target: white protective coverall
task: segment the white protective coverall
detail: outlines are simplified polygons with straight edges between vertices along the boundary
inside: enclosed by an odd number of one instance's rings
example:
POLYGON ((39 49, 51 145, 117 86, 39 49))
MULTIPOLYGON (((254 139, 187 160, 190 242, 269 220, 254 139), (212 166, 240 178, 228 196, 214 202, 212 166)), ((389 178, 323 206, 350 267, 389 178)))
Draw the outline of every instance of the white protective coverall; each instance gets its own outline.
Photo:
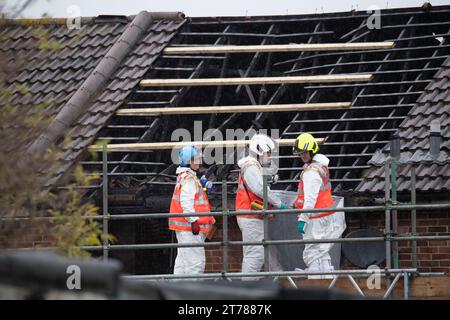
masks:
MULTIPOLYGON (((238 165, 241 169, 247 188, 258 197, 263 198, 263 169, 258 161, 251 156, 247 156, 238 161, 238 165)), ((242 234, 242 241, 262 241, 264 237, 264 220, 256 218, 242 218, 237 215, 237 222, 242 234)), ((243 253, 242 272, 259 272, 264 264, 264 246, 243 246, 243 253)), ((281 202, 268 186, 268 202, 278 209, 281 205, 281 202)), ((248 278, 244 280, 253 280, 248 278)))
MULTIPOLYGON (((306 213, 300 215, 298 221, 306 221, 305 232, 303 239, 307 240, 314 239, 339 239, 346 227, 344 212, 336 212, 333 214, 322 217, 313 219, 309 219, 309 217, 318 213, 306 213)), ((308 268, 308 271, 330 271, 334 269, 331 263, 331 258, 329 252, 334 243, 317 243, 313 244, 306 244, 303 253, 303 259, 308 268)), ((302 177, 304 192, 304 200, 303 209, 314 209, 320 189, 323 182, 321 175, 318 170, 305 170, 302 177)), ((330 161, 325 155, 317 154, 312 159, 327 167, 330 161)))
MULTIPOLYGON (((186 248, 177 248, 177 254, 174 267, 174 274, 203 273, 205 268, 205 251, 204 247, 188 247, 186 248)), ((176 171, 177 176, 181 172, 188 171, 193 175, 193 179, 185 179, 181 187, 180 202, 184 213, 190 213, 195 212, 194 203, 195 194, 197 190, 196 181, 195 182, 196 173, 188 167, 178 167, 176 171)), ((204 243, 206 236, 202 231, 198 235, 194 235, 191 231, 176 231, 176 235, 178 243, 204 243)), ((197 217, 186 217, 189 223, 192 223, 199 219, 197 217)))

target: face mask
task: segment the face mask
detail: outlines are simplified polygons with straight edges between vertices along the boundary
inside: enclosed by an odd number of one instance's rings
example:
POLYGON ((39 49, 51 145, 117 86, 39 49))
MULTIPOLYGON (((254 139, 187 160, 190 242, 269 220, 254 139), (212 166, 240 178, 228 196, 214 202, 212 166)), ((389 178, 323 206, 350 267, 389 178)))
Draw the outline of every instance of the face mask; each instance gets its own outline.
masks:
POLYGON ((270 163, 270 154, 266 153, 263 154, 263 155, 259 157, 259 161, 262 166, 268 166, 270 163))

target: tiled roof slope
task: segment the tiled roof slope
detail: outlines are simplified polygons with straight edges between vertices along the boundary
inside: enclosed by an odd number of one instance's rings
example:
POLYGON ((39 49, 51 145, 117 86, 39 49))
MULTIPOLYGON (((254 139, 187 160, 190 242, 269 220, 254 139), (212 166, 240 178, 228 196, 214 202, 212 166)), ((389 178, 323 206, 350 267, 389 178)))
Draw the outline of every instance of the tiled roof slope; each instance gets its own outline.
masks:
MULTIPOLYGON (((416 187, 422 191, 450 191, 450 58, 448 58, 425 90, 400 126, 397 132, 400 138, 401 150, 400 167, 397 173, 398 177, 398 191, 409 191, 411 186, 410 174, 412 165, 416 166, 416 187), (434 161, 429 154, 429 135, 430 125, 433 120, 439 120, 441 132, 441 152, 434 161)), ((382 150, 376 152, 369 162, 372 167, 363 174, 364 180, 355 191, 362 192, 376 192, 384 190, 384 164, 389 155, 389 146, 385 146, 382 150)))
MULTIPOLYGON (((252 104, 278 104, 351 102, 351 108, 339 110, 305 110, 275 113, 196 114, 132 116, 116 114, 98 136, 99 142, 107 138, 111 144, 172 141, 174 129, 183 128, 195 135, 194 121, 202 121, 203 129, 218 128, 225 138, 227 129, 279 129, 281 139, 294 139, 304 131, 325 139, 319 150, 330 159, 330 178, 335 194, 350 196, 361 183, 363 170, 370 169, 369 161, 377 149, 382 148, 389 142, 389 138, 400 126, 450 54, 450 6, 438 6, 429 10, 419 7, 381 10, 382 29, 369 29, 367 25, 371 18, 367 11, 287 16, 191 18, 178 33, 170 46, 216 45, 256 45, 302 43, 343 43, 393 41, 395 47, 381 50, 318 52, 291 52, 200 55, 162 55, 143 79, 165 79, 251 77, 308 76, 371 73, 373 77, 372 81, 360 83, 230 86, 183 86, 158 89, 137 86, 122 108, 132 108, 245 105, 252 104)), ((111 167, 111 179, 124 188, 145 184, 147 195, 165 194, 173 186, 176 166, 172 163, 170 150, 154 152, 140 152, 131 150, 124 152, 111 152, 109 160, 116 162, 111 167)), ((290 148, 280 148, 279 179, 274 188, 296 190, 302 164, 298 157, 293 156, 290 148)), ((207 168, 212 181, 228 180, 236 186, 238 168, 232 165, 216 163, 207 168)), ((93 157, 82 162, 87 171, 98 174, 102 171, 101 161, 93 157)))
MULTIPOLYGON (((95 18, 83 18, 80 29, 69 29, 65 23, 39 23, 32 25, 23 25, 16 23, 0 25, 1 50, 10 62, 18 64, 19 68, 13 75, 9 76, 7 85, 12 93, 12 103, 27 110, 43 110, 37 106, 43 103, 49 104, 44 110, 55 117, 88 77, 132 22, 135 17, 104 17, 100 16, 95 18), (57 50, 47 49, 44 44, 56 44, 57 50)), ((103 90, 93 101, 88 110, 72 127, 72 142, 61 157, 62 165, 59 174, 64 173, 67 169, 88 145, 92 143, 95 136, 118 107, 126 98, 174 35, 185 20, 161 20, 154 20, 122 62, 103 90)))

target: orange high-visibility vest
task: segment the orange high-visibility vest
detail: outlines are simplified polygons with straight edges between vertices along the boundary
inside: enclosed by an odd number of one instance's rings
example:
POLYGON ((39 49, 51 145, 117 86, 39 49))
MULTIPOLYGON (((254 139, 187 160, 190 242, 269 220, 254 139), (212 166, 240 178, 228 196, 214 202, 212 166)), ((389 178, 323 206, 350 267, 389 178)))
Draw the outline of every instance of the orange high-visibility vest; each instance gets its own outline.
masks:
MULTIPOLYGON (((252 202, 257 201, 263 203, 263 199, 262 199, 256 195, 247 187, 247 191, 246 188, 247 184, 244 186, 245 181, 243 177, 243 167, 239 176, 238 183, 238 188, 235 201, 235 207, 236 211, 241 210, 246 210, 244 211, 252 210, 251 205, 252 202)), ((263 216, 259 214, 244 214, 240 215, 237 215, 237 217, 244 218, 254 218, 263 219, 263 216)), ((271 209, 271 205, 269 205, 269 209, 271 209)))
MULTIPOLYGON (((170 213, 183 213, 183 210, 181 206, 180 198, 182 185, 185 179, 194 179, 197 187, 194 199, 194 208, 195 212, 210 212, 211 208, 207 196, 202 187, 197 177, 186 171, 179 174, 177 178, 177 182, 174 191, 170 206, 170 213)), ((185 217, 169 217, 169 229, 177 231, 192 231, 192 226, 185 217)), ((200 232, 208 234, 210 232, 215 221, 214 216, 201 216, 198 220, 200 227, 200 232)))
MULTIPOLYGON (((332 191, 331 184, 329 180, 329 171, 327 167, 317 162, 313 162, 309 164, 305 164, 300 180, 298 187, 298 194, 296 199, 294 203, 294 206, 299 209, 303 209, 304 199, 304 190, 303 181, 302 177, 305 170, 314 170, 318 172, 322 179, 322 184, 314 208, 332 208, 334 205, 334 201, 332 197, 332 191)), ((335 212, 323 212, 311 216, 310 219, 318 218, 330 215, 335 212)))

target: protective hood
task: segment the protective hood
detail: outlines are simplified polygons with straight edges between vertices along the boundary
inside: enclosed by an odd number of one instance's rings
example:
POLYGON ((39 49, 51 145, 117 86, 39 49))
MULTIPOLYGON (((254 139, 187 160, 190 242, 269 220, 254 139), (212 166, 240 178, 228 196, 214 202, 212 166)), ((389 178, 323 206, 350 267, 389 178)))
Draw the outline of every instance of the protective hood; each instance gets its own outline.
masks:
POLYGON ((314 156, 312 160, 318 162, 323 165, 325 166, 329 166, 328 165, 330 161, 325 155, 321 154, 318 154, 314 155, 314 156))
POLYGON ((194 172, 191 168, 179 166, 176 170, 176 174, 178 175, 180 173, 187 171, 194 175, 194 176, 196 175, 195 170, 194 172))
POLYGON ((248 156, 243 158, 238 161, 238 166, 241 168, 243 168, 245 164, 250 162, 255 164, 259 166, 260 166, 259 162, 253 157, 252 156, 248 156))

